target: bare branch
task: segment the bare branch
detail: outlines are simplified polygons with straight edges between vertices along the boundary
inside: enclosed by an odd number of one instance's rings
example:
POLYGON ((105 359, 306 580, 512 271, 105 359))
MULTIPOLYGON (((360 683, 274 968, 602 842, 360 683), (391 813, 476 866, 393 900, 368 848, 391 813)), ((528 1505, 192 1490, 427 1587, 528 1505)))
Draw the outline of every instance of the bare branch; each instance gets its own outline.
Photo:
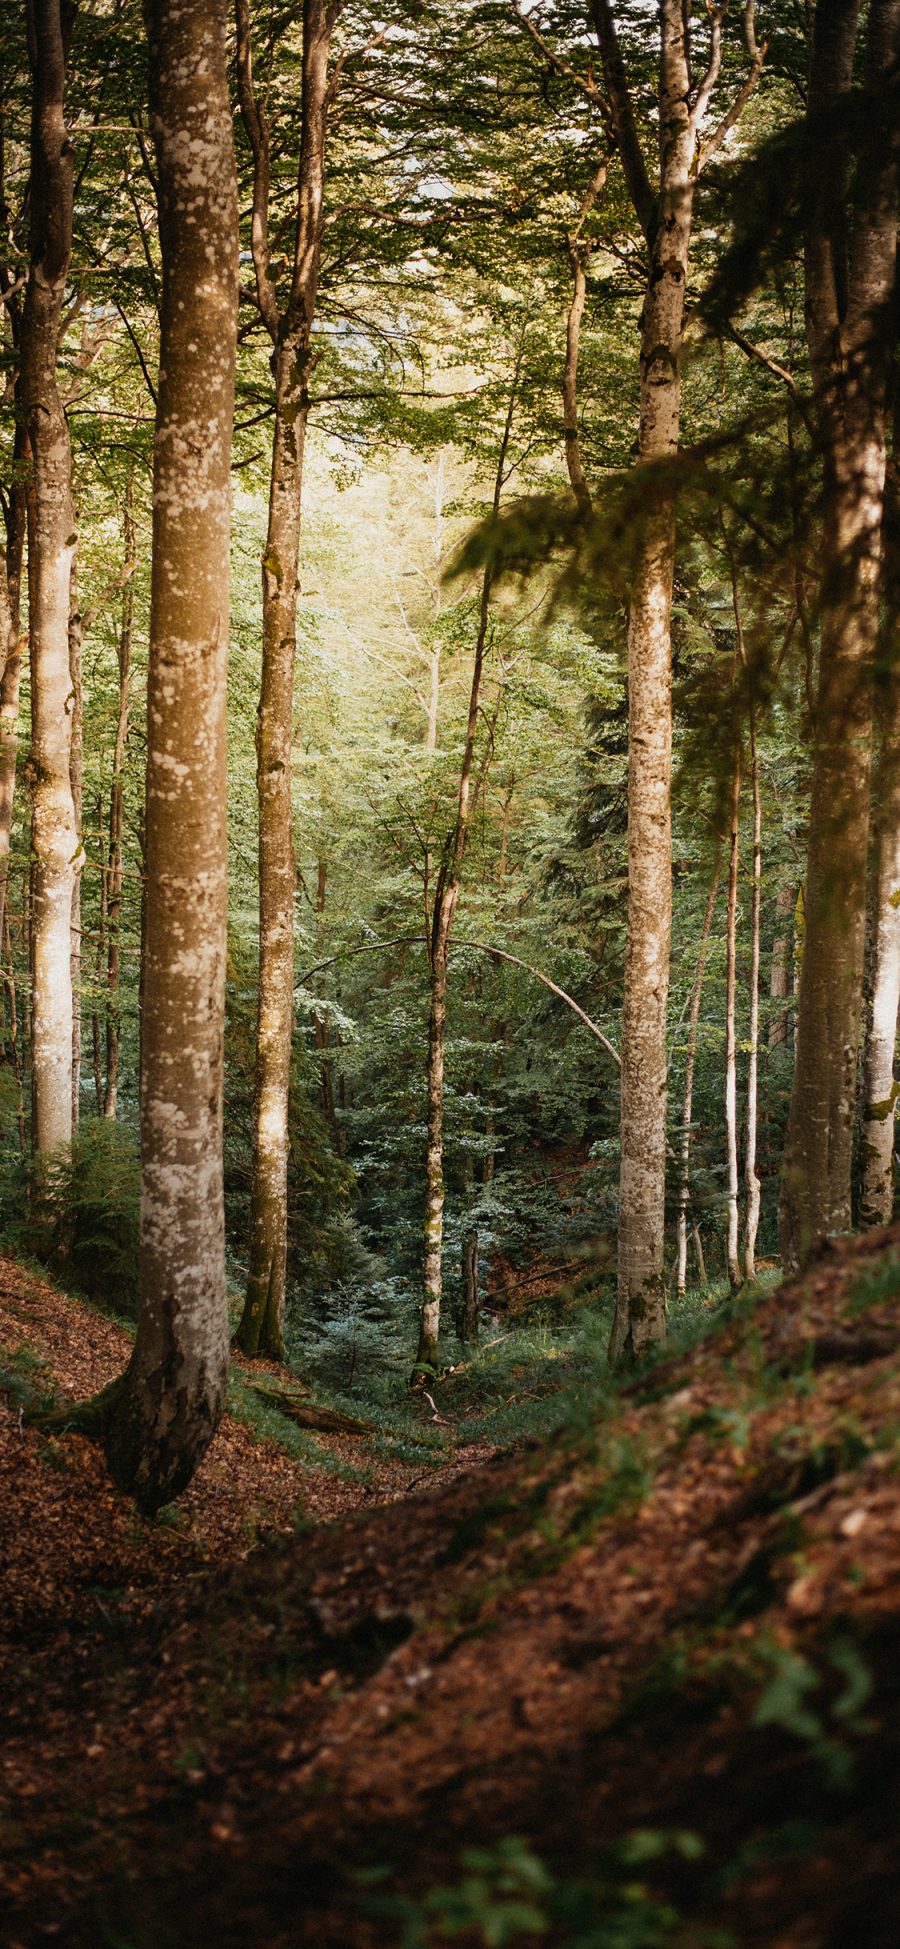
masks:
POLYGON ((657 201, 648 175, 637 129, 632 100, 611 7, 610 0, 591 0, 591 11, 599 46, 610 111, 611 126, 622 162, 628 191, 647 243, 652 241, 657 225, 657 201))
POLYGON ((727 135, 739 120, 747 103, 757 87, 768 49, 768 41, 759 46, 756 39, 755 28, 756 0, 746 0, 743 16, 744 39, 751 65, 748 74, 732 103, 706 142, 699 145, 696 158, 696 171, 698 175, 721 147, 727 135))
POLYGON ((713 5, 707 0, 707 9, 710 19, 710 52, 707 70, 699 87, 689 119, 689 126, 695 141, 703 124, 712 94, 720 75, 722 56, 722 31, 728 0, 723 0, 720 6, 713 5))
POLYGON ((251 249, 255 272, 257 301, 260 314, 273 342, 278 338, 279 316, 276 292, 269 268, 268 217, 270 182, 269 136, 265 112, 257 102, 253 85, 252 54, 247 0, 235 0, 236 45, 238 94, 241 114, 253 158, 254 176, 251 222, 251 249))
POLYGON ((512 12, 553 69, 559 74, 572 81, 581 93, 594 105, 599 107, 604 119, 608 120, 608 106, 591 70, 586 77, 580 74, 550 46, 529 15, 523 12, 517 0, 512 0, 512 12))

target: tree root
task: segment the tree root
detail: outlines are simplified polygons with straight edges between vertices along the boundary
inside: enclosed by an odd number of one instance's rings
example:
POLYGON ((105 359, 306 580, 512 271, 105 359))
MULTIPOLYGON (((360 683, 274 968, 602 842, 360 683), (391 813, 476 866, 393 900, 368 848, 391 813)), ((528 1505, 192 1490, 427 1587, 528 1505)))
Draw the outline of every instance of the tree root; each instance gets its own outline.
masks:
POLYGON ((28 1420, 44 1434, 77 1433, 95 1441, 104 1442, 110 1429, 116 1404, 123 1392, 124 1376, 119 1375, 96 1394, 84 1400, 59 1403, 51 1408, 37 1409, 27 1416, 28 1420))

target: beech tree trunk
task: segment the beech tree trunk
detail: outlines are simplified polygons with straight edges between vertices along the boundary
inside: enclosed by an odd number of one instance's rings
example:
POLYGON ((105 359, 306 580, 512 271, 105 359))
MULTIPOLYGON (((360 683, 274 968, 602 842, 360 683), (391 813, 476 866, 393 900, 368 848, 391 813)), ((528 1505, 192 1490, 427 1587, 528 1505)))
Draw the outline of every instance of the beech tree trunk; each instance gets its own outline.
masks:
POLYGON ((288 1121, 293 1017, 295 868, 292 825, 291 748, 303 467, 312 359, 310 342, 316 304, 324 213, 325 162, 329 100, 328 57, 339 6, 304 0, 301 128, 293 275, 289 305, 280 317, 268 261, 269 132, 254 96, 246 0, 237 0, 240 106, 255 158, 253 249, 260 309, 274 339, 275 419, 266 550, 263 559, 263 667, 257 731, 260 940, 248 1282, 236 1343, 246 1354, 282 1359, 287 1246, 288 1121))
MULTIPOLYGON (((14 480, 8 492, 5 523, 5 539, 0 562, 0 654, 3 660, 0 682, 0 943, 3 938, 3 925, 7 901, 10 843, 18 752, 18 730, 22 643, 21 630, 21 587, 26 519, 26 500, 21 481, 14 480)), ((24 457, 24 429, 18 428, 14 447, 14 462, 21 464, 24 457)))
POLYGON ((726 1133, 727 1207, 726 1265, 731 1291, 736 1291, 741 1285, 739 1254, 739 1184, 737 1126, 736 986, 737 906, 739 859, 739 819, 741 780, 740 759, 736 758, 733 772, 730 816, 726 951, 725 1123, 726 1133))
MULTIPOLYGON (((855 1097, 861 1021, 868 860, 872 665, 877 632, 879 567, 885 464, 885 312, 895 284, 897 209, 895 144, 886 140, 881 165, 860 168, 849 191, 843 146, 835 141, 808 158, 809 210, 805 248, 806 326, 824 472, 820 662, 815 708, 813 775, 795 1068, 787 1135, 781 1209, 781 1255, 789 1268, 802 1262, 820 1236, 849 1230, 855 1097), (835 239, 846 232, 846 251, 835 239)), ((808 99, 811 117, 842 101, 853 85, 858 19, 856 0, 817 0, 808 99)), ((895 66, 900 48, 900 0, 874 0, 869 12, 865 86, 877 97, 895 66)))
POLYGON ((237 309, 237 202, 228 80, 225 0, 149 0, 150 107, 159 182, 159 230, 163 269, 159 390, 155 438, 148 720, 144 982, 142 1007, 140 1305, 136 1340, 128 1370, 107 1398, 105 1434, 112 1473, 146 1511, 156 1509, 186 1486, 212 1437, 224 1407, 228 1364, 222 1160, 222 1109, 227 847, 225 718, 233 411, 237 309))
POLYGON ((117 1115, 120 1062, 120 1001, 121 967, 120 943, 123 884, 123 803, 124 771, 129 725, 129 695, 133 622, 133 577, 135 565, 136 535, 133 511, 133 487, 130 475, 127 482, 124 521, 124 587, 118 649, 118 706, 110 792, 107 867, 104 878, 106 947, 106 1069, 102 1108, 103 1117, 113 1121, 117 1115))
POLYGON ((884 597, 885 693, 879 714, 881 731, 875 792, 876 856, 872 982, 864 1064, 864 1103, 861 1154, 860 1221, 864 1226, 889 1222, 893 1214, 895 1111, 898 1090, 894 1070, 900 983, 900 671, 897 664, 897 623, 900 616, 900 483, 896 474, 900 459, 900 395, 895 394, 892 472, 886 487, 884 527, 884 597))
POLYGON ((31 196, 30 265, 21 324, 21 398, 33 468, 33 487, 28 499, 29 613, 32 708, 32 842, 34 861, 32 1044, 33 1056, 33 1134, 36 1150, 43 1154, 71 1141, 73 1010, 71 965, 72 919, 78 867, 78 839, 70 773, 74 697, 69 664, 70 582, 75 543, 69 435, 57 380, 57 347, 72 237, 74 152, 64 122, 66 59, 75 10, 55 0, 32 0, 29 16, 29 51, 32 71, 31 196))
MULTIPOLYGON (((666 1021, 671 923, 671 611, 675 550, 675 494, 658 481, 650 491, 631 583, 628 632, 629 745, 628 780, 628 896, 621 1059, 621 1150, 617 1302, 609 1349, 610 1359, 635 1358, 665 1336, 664 1239, 667 1090, 666 1021)), ((692 77, 689 15, 679 0, 659 0, 659 188, 654 193, 645 166, 610 0, 590 0, 609 103, 609 116, 627 187, 647 243, 649 270, 641 324, 639 461, 662 463, 676 454, 680 438, 681 354, 694 192, 698 176, 738 118, 757 83, 766 49, 756 47, 753 0, 744 8, 744 29, 750 65, 745 81, 708 139, 703 139, 704 124, 721 69, 724 8, 709 8, 708 68, 696 86, 692 77)))
POLYGON ((82 830, 83 822, 83 624, 78 595, 77 562, 73 557, 71 572, 69 630, 69 665, 72 705, 70 757, 70 783, 77 845, 72 893, 70 962, 72 993, 72 1127, 77 1130, 80 1113, 81 1045, 81 879, 83 860, 82 830))
MULTIPOLYGON (((706 959, 719 883, 720 867, 717 859, 707 897, 691 1000, 683 1101, 680 1153, 680 1176, 677 1239, 676 1288, 679 1298, 685 1294, 687 1280, 687 1214, 690 1201, 690 1162, 693 1089, 700 1014, 706 959)), ((698 1264, 702 1266, 702 1248, 698 1264)))
POLYGON ((762 811, 758 752, 754 708, 751 702, 749 731, 753 821, 751 944, 749 987, 749 1035, 745 1159, 744 1164, 746 1201, 744 1251, 744 1278, 749 1281, 755 1279, 755 1255, 760 1213, 760 1183, 757 1165, 758 1117, 760 925, 761 921, 761 868, 762 811))
MULTIPOLYGON (((636 1357, 665 1335, 664 1242, 667 1093, 666 1025, 671 921, 671 609, 675 548, 675 496, 663 491, 647 515, 632 579, 628 628, 629 755, 628 760, 628 899, 621 1053, 621 1150, 617 1301, 609 1358, 636 1357)), ((651 261, 641 329, 639 459, 645 462, 673 457, 680 441, 681 348, 695 178, 692 172, 696 139, 689 109, 690 80, 684 14, 679 0, 660 0, 660 194, 658 214, 651 232, 651 261)))

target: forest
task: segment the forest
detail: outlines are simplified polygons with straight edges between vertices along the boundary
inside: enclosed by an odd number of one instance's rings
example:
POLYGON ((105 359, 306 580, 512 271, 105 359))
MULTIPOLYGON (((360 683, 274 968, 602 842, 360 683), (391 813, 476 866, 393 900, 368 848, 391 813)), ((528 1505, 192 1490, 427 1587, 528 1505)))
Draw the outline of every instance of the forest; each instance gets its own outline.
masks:
POLYGON ((900 0, 122 0, 4 0, 0 16, 0 1555, 0 1939, 11 1948, 187 1949, 195 1944, 496 1949, 540 1939, 572 1949, 888 1949, 900 1940, 900 1227, 894 1228, 900 929, 900 368, 897 361, 900 0))

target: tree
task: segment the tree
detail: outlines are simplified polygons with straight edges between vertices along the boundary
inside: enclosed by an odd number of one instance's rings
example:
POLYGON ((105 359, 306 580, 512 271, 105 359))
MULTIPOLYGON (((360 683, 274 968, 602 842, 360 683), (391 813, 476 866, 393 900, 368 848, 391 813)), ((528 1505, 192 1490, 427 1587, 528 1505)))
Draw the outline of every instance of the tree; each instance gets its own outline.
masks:
POLYGON ((258 308, 274 347, 275 417, 267 536, 263 562, 263 666, 257 734, 257 782, 259 806, 259 981, 249 1264, 245 1303, 235 1342, 245 1353, 282 1359, 287 1243, 288 1108, 293 1017, 295 871, 292 826, 291 756, 297 596, 304 452, 310 404, 311 338, 316 306, 325 211, 324 195, 328 114, 338 78, 327 73, 331 43, 342 1, 304 0, 299 157, 290 295, 280 309, 270 266, 269 211, 270 161, 268 124, 254 92, 247 0, 237 0, 238 83, 242 118, 253 156, 254 178, 251 234, 258 308))
POLYGON ((79 844, 70 772, 74 699, 69 656, 70 588, 75 541, 69 434, 57 379, 57 349, 72 241, 74 152, 64 121, 66 65, 76 10, 56 0, 33 0, 29 12, 29 52, 33 82, 31 154, 31 259, 21 321, 21 400, 33 471, 33 487, 28 502, 28 568, 32 709, 32 841, 34 858, 33 957, 33 1131, 37 1152, 50 1152, 71 1139, 73 1016, 71 965, 72 917, 78 868, 79 844))
MULTIPOLYGON (((648 476, 647 509, 635 550, 628 623, 629 755, 628 816, 628 911, 621 1056, 621 1153, 617 1304, 609 1358, 635 1357, 666 1334, 663 1265, 665 1197, 667 1093, 666 1027, 671 923, 671 611, 675 556, 675 493, 663 474, 655 490, 648 476)), ((639 459, 651 467, 672 459, 679 446, 681 413, 681 352, 695 188, 700 171, 720 145, 758 79, 766 49, 756 47, 753 4, 744 15, 750 69, 741 91, 706 142, 702 132, 721 68, 724 6, 710 8, 709 61, 702 80, 693 82, 687 18, 679 0, 659 0, 658 190, 654 190, 645 163, 610 0, 594 0, 593 11, 615 138, 632 202, 646 242, 649 264, 642 317, 639 459)))
MULTIPOLYGON (((465 739, 457 784, 456 816, 444 847, 431 904, 427 941, 430 995, 427 1070, 427 1135, 423 1281, 424 1288, 416 1369, 436 1365, 441 1308, 444 1193, 444 1081, 448 960, 474 801, 481 782, 473 778, 485 655, 489 647, 494 570, 488 561, 482 574, 465 739)), ((523 345, 519 346, 498 455, 491 508, 496 523, 507 476, 507 456, 517 400, 523 345)), ((484 765, 489 764, 491 735, 489 731, 484 765)))
POLYGON ((897 659, 896 623, 900 610, 900 497, 897 470, 900 453, 900 400, 895 372, 891 453, 886 479, 883 533, 883 613, 876 700, 876 721, 879 739, 873 786, 873 820, 875 835, 875 868, 872 893, 873 940, 871 982, 863 1066, 863 1102, 861 1144, 860 1221, 864 1226, 891 1222, 894 1198, 894 1149, 897 1088, 894 1075, 900 981, 900 666, 897 659))
POLYGON ((154 499, 147 764, 145 961, 142 1016, 140 1310, 132 1359, 100 1410, 112 1473, 145 1509, 154 1510, 185 1487, 214 1433, 225 1402, 228 1355, 222 1175, 222 1106, 226 896, 225 676, 227 656, 232 427, 237 319, 237 199, 227 78, 225 0, 150 0, 148 8, 151 124, 159 178, 159 227, 163 272, 159 392, 154 449, 154 499))
POLYGON ((819 674, 815 699, 813 767, 795 1069, 785 1153, 780 1227, 783 1260, 789 1267, 802 1261, 820 1235, 848 1230, 852 1222, 851 1181, 866 919, 873 663, 878 623, 879 572, 885 467, 886 315, 894 287, 897 219, 897 138, 891 119, 883 126, 885 100, 900 50, 899 0, 873 0, 868 20, 861 112, 885 136, 875 152, 868 146, 852 170, 847 141, 833 119, 852 98, 859 22, 856 0, 818 0, 813 26, 807 115, 805 277, 807 339, 823 472, 819 674))

